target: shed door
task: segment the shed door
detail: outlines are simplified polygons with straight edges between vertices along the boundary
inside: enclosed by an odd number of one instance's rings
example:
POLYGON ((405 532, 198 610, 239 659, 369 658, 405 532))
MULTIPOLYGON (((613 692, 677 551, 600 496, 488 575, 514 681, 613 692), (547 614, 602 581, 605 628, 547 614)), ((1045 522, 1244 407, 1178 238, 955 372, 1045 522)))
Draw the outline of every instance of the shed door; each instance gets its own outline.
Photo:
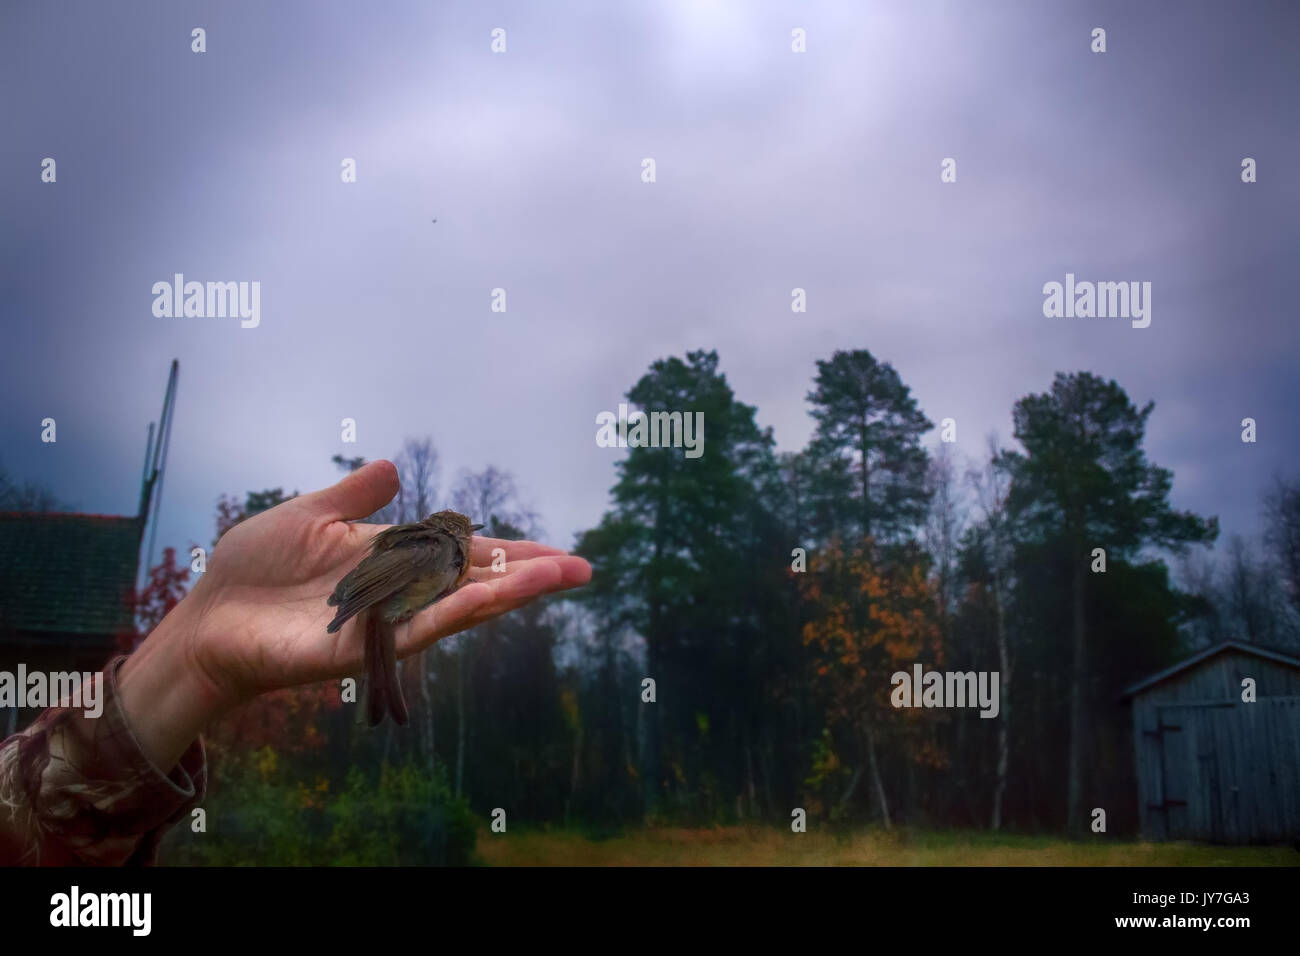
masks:
POLYGON ((1300 697, 1271 697, 1253 703, 1227 702, 1182 703, 1159 706, 1163 777, 1169 838, 1231 843, 1270 842, 1296 838, 1300 828, 1300 697))

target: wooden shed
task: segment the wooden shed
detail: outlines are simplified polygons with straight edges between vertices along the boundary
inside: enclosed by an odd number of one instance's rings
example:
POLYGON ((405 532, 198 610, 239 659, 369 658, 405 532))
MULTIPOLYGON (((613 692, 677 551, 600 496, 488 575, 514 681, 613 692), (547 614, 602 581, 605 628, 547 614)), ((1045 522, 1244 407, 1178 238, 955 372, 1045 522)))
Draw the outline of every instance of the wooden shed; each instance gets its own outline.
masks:
POLYGON ((1235 844, 1293 842, 1300 840, 1300 656, 1231 640, 1213 646, 1128 688, 1123 696, 1132 703, 1140 823, 1143 837, 1154 840, 1182 839, 1235 844), (1255 702, 1243 702, 1243 681, 1254 679, 1255 702))

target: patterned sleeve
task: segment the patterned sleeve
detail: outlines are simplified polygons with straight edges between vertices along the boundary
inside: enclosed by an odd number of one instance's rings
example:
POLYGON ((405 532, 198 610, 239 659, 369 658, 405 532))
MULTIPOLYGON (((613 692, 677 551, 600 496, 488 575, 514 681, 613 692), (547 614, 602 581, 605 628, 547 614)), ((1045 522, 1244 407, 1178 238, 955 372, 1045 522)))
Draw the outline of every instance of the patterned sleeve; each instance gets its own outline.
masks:
POLYGON ((0 742, 0 865, 148 865, 154 863, 162 834, 204 799, 207 779, 206 757, 201 738, 192 744, 169 774, 154 766, 143 752, 120 707, 116 672, 126 657, 115 657, 96 680, 105 680, 103 710, 99 718, 87 718, 80 708, 54 707, 43 712, 30 727, 0 742))

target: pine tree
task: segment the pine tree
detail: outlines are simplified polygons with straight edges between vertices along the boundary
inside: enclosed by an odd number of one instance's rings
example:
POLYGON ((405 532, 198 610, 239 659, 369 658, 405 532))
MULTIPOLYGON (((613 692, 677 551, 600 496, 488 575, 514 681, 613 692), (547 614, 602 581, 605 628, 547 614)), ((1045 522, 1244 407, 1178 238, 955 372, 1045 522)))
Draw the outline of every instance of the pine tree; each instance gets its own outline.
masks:
POLYGON ((1217 535, 1217 521, 1170 509, 1171 472, 1147 462, 1142 446, 1146 425, 1155 403, 1137 409, 1119 384, 1084 372, 1057 375, 1050 393, 1026 396, 1013 409, 1015 436, 1026 452, 1002 451, 997 463, 1011 475, 1008 507, 1028 535, 1042 544, 1052 544, 1067 559, 1070 573, 1072 649, 1069 688, 1069 732, 1067 802, 1067 829, 1081 830, 1083 747, 1088 735, 1084 689, 1088 671, 1086 601, 1092 549, 1104 548, 1108 561, 1132 559, 1145 547, 1156 546, 1182 552, 1190 543, 1210 543, 1217 535))
POLYGON ((919 440, 933 425, 918 408, 910 392, 890 363, 879 363, 867 350, 836 351, 830 360, 819 360, 814 388, 808 393, 817 430, 808 452, 817 480, 815 515, 822 521, 823 540, 838 532, 848 540, 855 537, 888 541, 904 535, 925 519, 928 501, 927 482, 927 456, 919 440))

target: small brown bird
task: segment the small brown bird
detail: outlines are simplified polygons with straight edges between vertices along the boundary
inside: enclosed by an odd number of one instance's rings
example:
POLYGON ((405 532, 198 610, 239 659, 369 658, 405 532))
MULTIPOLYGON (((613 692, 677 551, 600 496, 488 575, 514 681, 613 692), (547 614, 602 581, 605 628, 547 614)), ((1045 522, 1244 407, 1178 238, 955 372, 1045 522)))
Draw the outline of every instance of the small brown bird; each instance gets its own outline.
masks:
POLYGON ((349 618, 358 615, 365 642, 364 658, 367 673, 365 715, 371 727, 381 723, 387 713, 400 725, 408 724, 408 713, 396 672, 395 625, 410 619, 418 611, 442 599, 466 583, 469 574, 472 533, 484 526, 471 525, 468 518, 457 512, 444 509, 419 522, 390 527, 372 538, 369 554, 338 583, 327 604, 339 607, 326 632, 336 633, 349 618))

